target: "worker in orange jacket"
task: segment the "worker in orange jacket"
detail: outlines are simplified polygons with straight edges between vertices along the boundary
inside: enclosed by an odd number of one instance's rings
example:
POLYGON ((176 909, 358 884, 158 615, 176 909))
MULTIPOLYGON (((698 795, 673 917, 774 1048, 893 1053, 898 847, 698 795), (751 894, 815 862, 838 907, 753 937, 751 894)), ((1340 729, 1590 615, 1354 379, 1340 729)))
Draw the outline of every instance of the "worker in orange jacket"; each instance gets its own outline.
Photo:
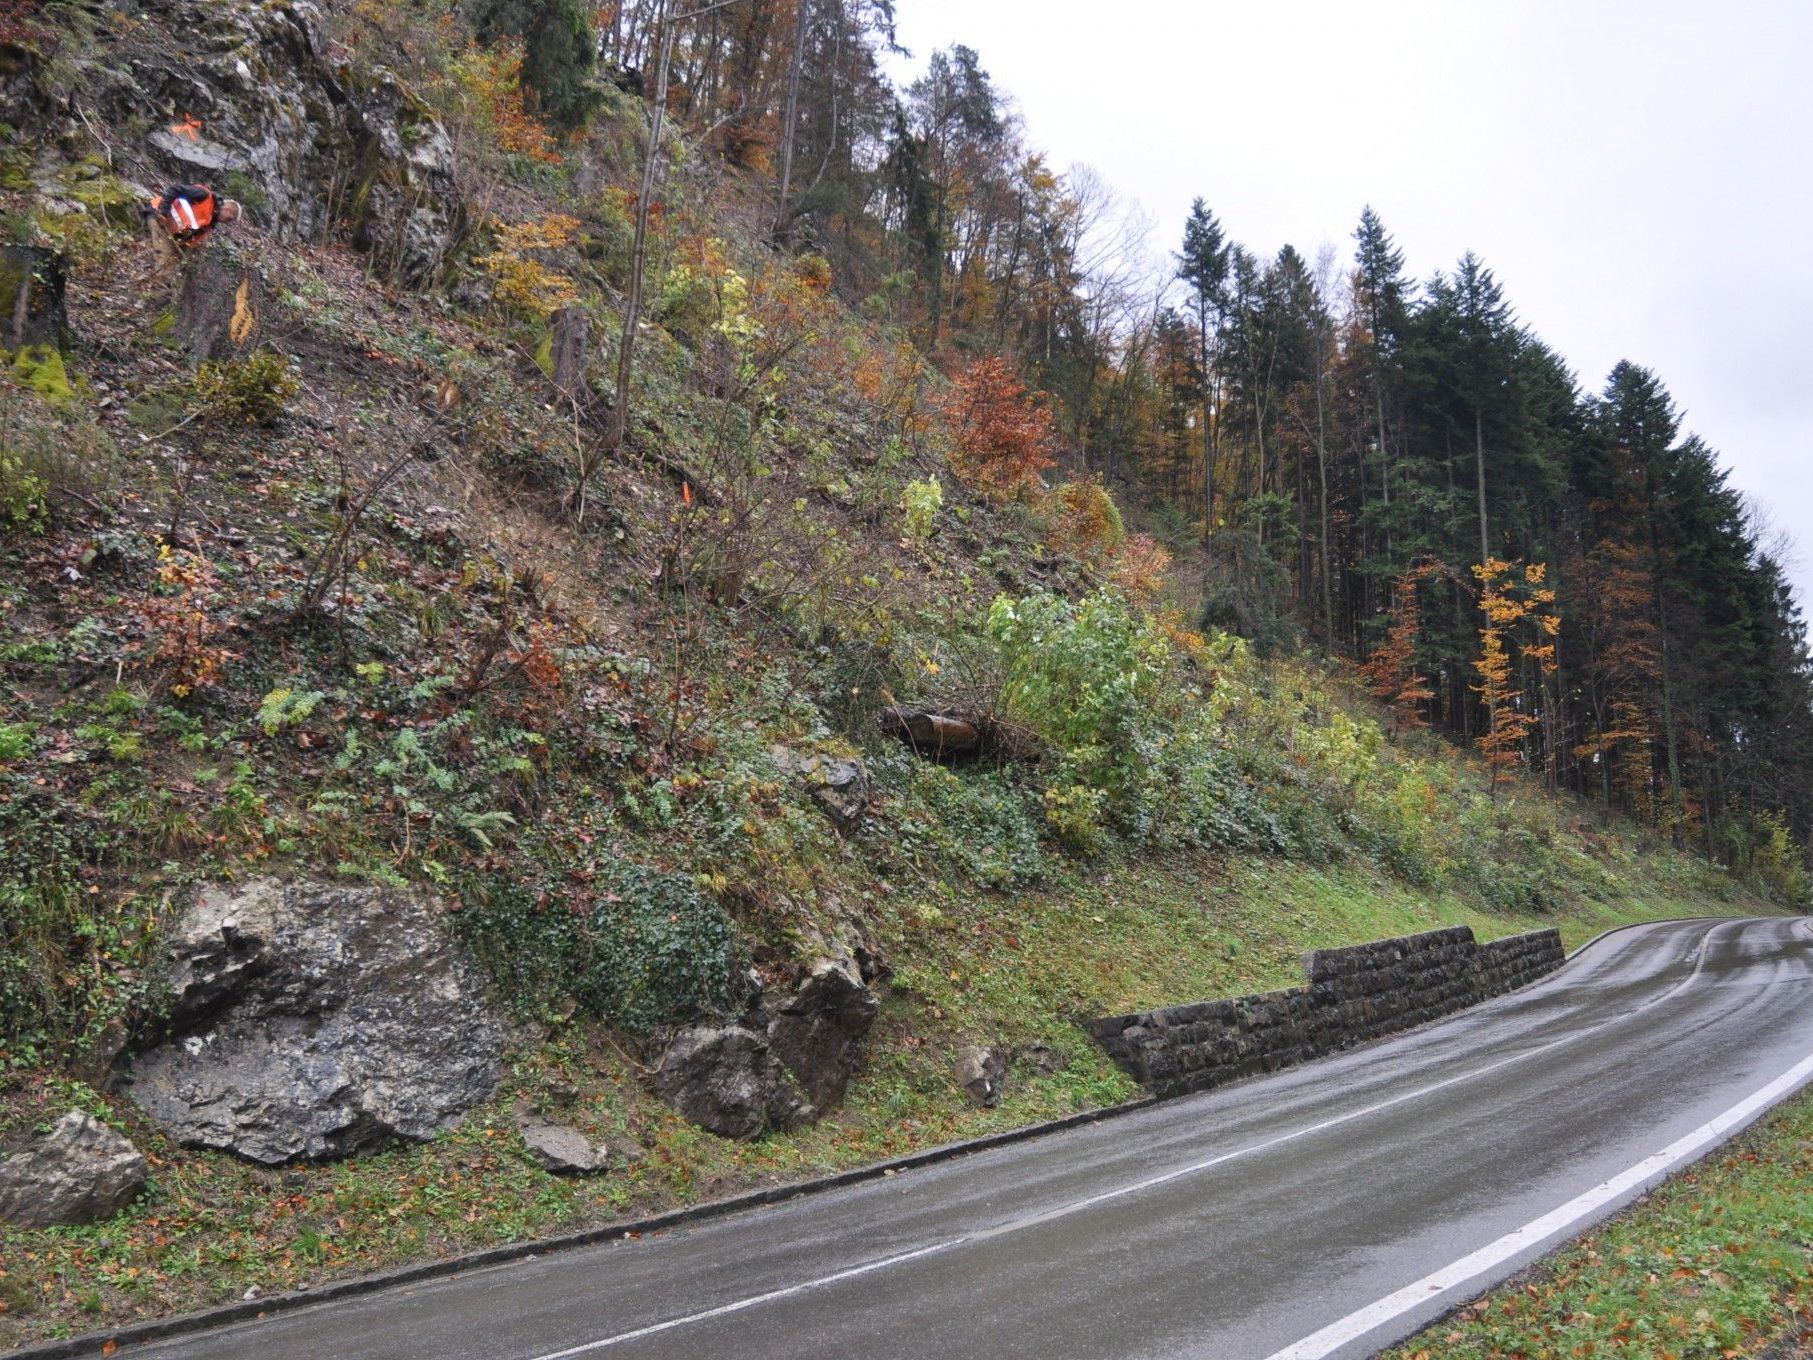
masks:
POLYGON ((217 226, 234 222, 241 216, 241 207, 237 201, 219 197, 209 185, 197 184, 170 185, 146 207, 141 209, 141 218, 146 224, 158 260, 157 275, 168 273, 179 265, 184 250, 200 247, 217 226))

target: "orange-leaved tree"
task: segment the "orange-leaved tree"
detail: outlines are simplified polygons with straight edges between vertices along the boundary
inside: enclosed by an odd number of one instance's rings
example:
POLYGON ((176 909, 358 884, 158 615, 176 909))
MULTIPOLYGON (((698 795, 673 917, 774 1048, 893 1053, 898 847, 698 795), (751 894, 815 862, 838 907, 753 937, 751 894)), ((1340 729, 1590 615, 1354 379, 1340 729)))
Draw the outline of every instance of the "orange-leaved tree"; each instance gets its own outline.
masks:
POLYGON ((1386 636, 1360 669, 1376 696, 1388 703, 1391 710, 1391 735, 1427 726, 1422 709, 1436 695, 1416 663, 1421 634, 1420 586, 1425 582, 1437 578, 1452 578, 1448 567, 1439 558, 1429 557, 1419 560, 1393 581, 1389 629, 1386 636))
POLYGON ((957 378, 939 405, 954 441, 953 466, 957 474, 992 500, 1006 501, 1038 487, 1040 472, 1054 464, 1057 439, 1052 413, 1035 399, 1005 359, 990 355, 977 360, 957 378))
POLYGON ((1476 741, 1490 767, 1493 796, 1511 767, 1521 762, 1524 744, 1539 722, 1535 698, 1520 689, 1513 664, 1513 645, 1544 680, 1554 673, 1560 618, 1553 610, 1557 593, 1546 585, 1546 564, 1535 563, 1524 566, 1490 557, 1472 569, 1481 586, 1480 605, 1484 620, 1481 630, 1482 656, 1473 664, 1480 681, 1474 688, 1487 702, 1490 726, 1476 741))

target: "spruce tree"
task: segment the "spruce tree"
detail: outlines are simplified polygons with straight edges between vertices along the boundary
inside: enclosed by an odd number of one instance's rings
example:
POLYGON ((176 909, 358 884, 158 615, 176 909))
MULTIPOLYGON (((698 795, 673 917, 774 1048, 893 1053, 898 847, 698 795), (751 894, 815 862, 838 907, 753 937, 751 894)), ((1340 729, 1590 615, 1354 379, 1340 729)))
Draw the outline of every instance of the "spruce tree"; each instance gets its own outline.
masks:
POLYGON ((1217 414, 1213 409, 1216 386, 1211 365, 1211 339, 1225 311, 1229 260, 1228 247, 1222 227, 1200 197, 1194 200, 1185 227, 1177 274, 1192 290, 1197 319, 1198 358, 1201 374, 1201 423, 1202 427, 1206 533, 1212 536, 1215 525, 1214 473, 1218 455, 1217 414))
POLYGON ((552 128, 567 132, 581 127, 600 102, 601 92, 592 81, 598 46, 591 24, 592 8, 585 0, 473 0, 469 14, 477 38, 487 45, 508 37, 520 40, 524 49, 520 80, 529 106, 552 128))

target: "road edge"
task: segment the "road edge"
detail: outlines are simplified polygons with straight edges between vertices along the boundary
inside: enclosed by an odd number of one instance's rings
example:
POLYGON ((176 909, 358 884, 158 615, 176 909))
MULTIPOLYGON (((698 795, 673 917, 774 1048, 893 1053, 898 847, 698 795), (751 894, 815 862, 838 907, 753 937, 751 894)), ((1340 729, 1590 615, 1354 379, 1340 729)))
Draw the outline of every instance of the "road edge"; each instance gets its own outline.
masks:
MULTIPOLYGON (((642 1236, 875 1180, 905 1171, 1137 1113, 1163 1103, 1159 1097, 1145 1096, 1129 1101, 932 1148, 821 1177, 769 1187, 658 1214, 338 1280, 320 1286, 95 1331, 0 1353, 0 1360, 68 1360, 87 1355, 105 1355, 110 1341, 117 1350, 173 1339, 372 1294, 396 1287, 443 1279, 611 1241, 642 1236)), ((1697 916, 1628 923, 1600 932, 1567 954, 1561 968, 1612 935, 1648 926, 1724 918, 1697 916)))
POLYGON ((937 1147, 808 1180, 773 1186, 645 1217, 348 1278, 324 1285, 91 1332, 0 1353, 0 1360, 64 1360, 89 1355, 124 1353, 128 1347, 169 1340, 376 1293, 395 1287, 447 1278, 615 1240, 638 1237, 854 1185, 1143 1111, 1161 1103, 1158 1097, 1148 1096, 937 1147))
MULTIPOLYGON (((1271 1355, 1267 1360, 1370 1360, 1438 1325, 1480 1296, 1499 1289, 1636 1206, 1642 1199, 1719 1154, 1782 1106, 1813 1089, 1813 1060, 1811 1056, 1782 1076, 1794 1078, 1782 1090, 1710 1136, 1710 1140, 1671 1159, 1666 1165, 1635 1179, 1631 1187, 1506 1258, 1503 1274, 1496 1265, 1484 1268, 1441 1291, 1455 1300, 1418 1319, 1414 1306, 1397 1314, 1397 1318, 1416 1318, 1409 1329, 1387 1340, 1375 1340, 1377 1332, 1396 1325, 1396 1318, 1386 1318, 1331 1350, 1306 1349, 1319 1333, 1271 1355)), ((1766 1086, 1733 1108, 1741 1108, 1770 1087, 1766 1086)), ((1400 1294, 1420 1287, 1424 1281, 1416 1281, 1400 1294)), ((1622 1174, 1635 1172, 1641 1163, 1622 1174)), ((1443 1269, 1454 1269, 1461 1261, 1443 1269)))
POLYGON ((1755 1113, 1752 1118, 1728 1131, 1719 1141, 1664 1173, 1661 1178, 1637 1191, 1635 1196, 1601 1216, 1584 1219, 1566 1234, 1495 1282, 1486 1283, 1418 1324, 1406 1335, 1372 1348, 1362 1360, 1372 1360, 1455 1317, 1477 1299, 1533 1278, 1548 1260, 1637 1210, 1647 1198, 1713 1159, 1726 1154, 1730 1148, 1785 1105, 1813 1091, 1813 1077, 1755 1113))

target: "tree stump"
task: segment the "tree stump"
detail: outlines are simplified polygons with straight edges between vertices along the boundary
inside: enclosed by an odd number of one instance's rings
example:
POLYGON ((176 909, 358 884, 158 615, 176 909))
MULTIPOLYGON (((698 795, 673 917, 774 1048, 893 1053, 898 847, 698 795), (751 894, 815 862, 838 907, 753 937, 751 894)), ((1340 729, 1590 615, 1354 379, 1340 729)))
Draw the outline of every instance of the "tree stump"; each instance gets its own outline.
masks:
POLYGON ((243 361, 255 348, 260 337, 265 299, 263 278, 256 257, 244 248, 217 241, 194 253, 185 263, 183 283, 176 314, 176 336, 188 351, 192 368, 198 369, 204 362, 243 361))
POLYGON ((59 253, 35 247, 8 245, 0 247, 0 336, 0 348, 14 353, 28 346, 50 346, 62 351, 70 337, 65 308, 66 276, 65 260, 59 253))
POLYGON ((588 392, 587 374, 589 353, 591 319, 589 314, 579 308, 569 307, 553 313, 554 329, 551 350, 551 373, 553 384, 562 397, 569 400, 583 400, 588 392))

